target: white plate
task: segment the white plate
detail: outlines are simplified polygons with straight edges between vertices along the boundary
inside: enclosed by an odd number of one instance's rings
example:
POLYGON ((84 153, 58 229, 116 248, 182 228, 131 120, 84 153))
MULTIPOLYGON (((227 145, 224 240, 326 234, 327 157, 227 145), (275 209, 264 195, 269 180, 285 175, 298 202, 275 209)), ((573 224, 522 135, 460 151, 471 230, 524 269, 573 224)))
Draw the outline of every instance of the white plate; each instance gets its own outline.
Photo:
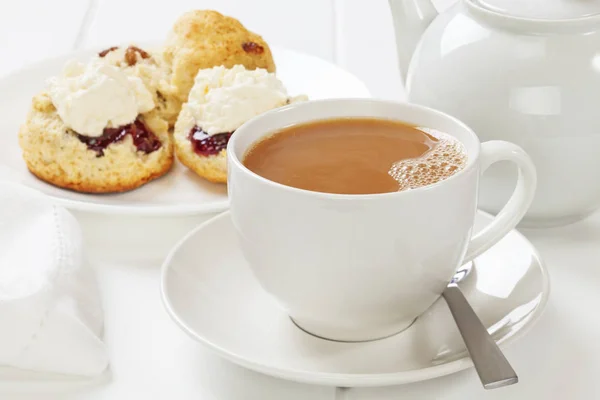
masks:
MULTIPOLYGON (((347 387, 397 385, 446 375, 473 366, 444 300, 439 300, 407 330, 390 338, 366 343, 342 343, 320 339, 301 331, 262 289, 254 278, 239 249, 230 215, 226 212, 201 225, 190 233, 175 247, 163 265, 161 284, 163 302, 172 319, 190 336, 228 360, 253 370, 277 377, 306 383, 347 387)), ((460 285, 466 297, 494 338, 503 345, 510 343, 524 334, 539 318, 548 298, 549 290, 548 275, 535 249, 519 232, 512 231, 494 247, 475 261, 473 269, 460 285)), ((491 218, 486 214, 478 213, 476 230, 486 225, 491 218)))
MULTIPOLYGON (((59 204, 71 209, 109 214, 120 214, 150 216, 172 216, 216 212, 225 210, 229 205, 225 185, 210 183, 198 177, 178 163, 168 175, 133 191, 121 194, 99 195, 83 194, 58 188, 39 180, 29 173, 22 159, 17 136, 19 126, 23 123, 33 95, 43 89, 45 80, 49 77, 60 72, 66 60, 73 58, 85 60, 98 51, 97 49, 76 52, 56 58, 43 61, 0 79, 0 144, 0 178, 21 183, 49 195, 59 204)), ((273 52, 277 68, 277 73, 292 95, 304 93, 312 99, 354 97, 370 97, 367 87, 357 78, 348 72, 328 62, 316 57, 281 48, 273 47, 273 52)))

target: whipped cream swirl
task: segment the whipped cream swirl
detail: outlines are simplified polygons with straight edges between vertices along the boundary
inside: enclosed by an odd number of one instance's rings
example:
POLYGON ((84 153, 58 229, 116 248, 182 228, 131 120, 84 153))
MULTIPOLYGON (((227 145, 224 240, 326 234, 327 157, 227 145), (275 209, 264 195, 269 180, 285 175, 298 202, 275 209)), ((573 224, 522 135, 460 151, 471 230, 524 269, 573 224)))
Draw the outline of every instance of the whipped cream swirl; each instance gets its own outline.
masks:
POLYGON ((66 64, 61 76, 54 77, 48 80, 48 90, 52 101, 62 121, 70 128, 82 135, 93 137, 101 136, 105 128, 122 126, 133 122, 140 113, 148 112, 155 107, 152 94, 146 87, 141 79, 126 69, 111 65, 100 57, 94 57, 89 63, 85 64, 75 61, 71 61, 66 64))
POLYGON ((306 96, 290 98, 281 81, 273 74, 264 69, 247 70, 243 65, 237 65, 229 69, 222 66, 200 70, 195 79, 195 83, 190 93, 186 106, 195 120, 195 125, 201 127, 202 131, 209 135, 234 131, 251 118, 270 110, 295 101, 305 100, 306 96))

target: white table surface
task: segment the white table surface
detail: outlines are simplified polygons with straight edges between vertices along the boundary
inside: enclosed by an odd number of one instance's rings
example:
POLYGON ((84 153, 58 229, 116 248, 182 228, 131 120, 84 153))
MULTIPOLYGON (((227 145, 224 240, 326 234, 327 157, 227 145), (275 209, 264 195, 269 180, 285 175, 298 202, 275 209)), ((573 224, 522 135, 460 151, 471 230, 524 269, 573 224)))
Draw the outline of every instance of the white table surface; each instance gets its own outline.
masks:
MULTIPOLYGON (((269 42, 316 55, 342 65, 366 82, 375 97, 402 99, 402 86, 397 71, 391 19, 385 0, 174 0, 159 2, 124 0, 22 0, 0 2, 0 76, 25 64, 74 49, 126 41, 161 39, 177 15, 191 8, 213 8, 241 19, 244 24, 263 35, 269 42)), ((21 400, 72 400, 167 399, 240 400, 245 399, 332 400, 337 397, 334 389, 292 383, 272 378, 237 367, 212 355, 191 340, 170 321, 161 304, 159 294, 159 262, 130 262, 114 258, 109 262, 94 258, 100 281, 106 313, 106 339, 111 359, 111 375, 106 382, 74 391, 70 386, 53 387, 51 391, 36 389, 14 391, 0 385, 0 399, 21 400)), ((582 222, 559 229, 525 232, 546 260, 552 280, 552 294, 546 311, 541 320, 526 337, 504 350, 522 380, 518 385, 493 391, 483 390, 473 369, 427 382, 387 388, 353 389, 345 394, 346 399, 470 399, 557 400, 600 399, 600 386, 596 381, 600 373, 600 218, 598 214, 582 222)), ((105 230, 89 240, 119 231, 102 221, 82 216, 86 226, 105 230)), ((443 9, 451 0, 436 1, 443 9)), ((103 248, 105 257, 114 248, 103 248)))

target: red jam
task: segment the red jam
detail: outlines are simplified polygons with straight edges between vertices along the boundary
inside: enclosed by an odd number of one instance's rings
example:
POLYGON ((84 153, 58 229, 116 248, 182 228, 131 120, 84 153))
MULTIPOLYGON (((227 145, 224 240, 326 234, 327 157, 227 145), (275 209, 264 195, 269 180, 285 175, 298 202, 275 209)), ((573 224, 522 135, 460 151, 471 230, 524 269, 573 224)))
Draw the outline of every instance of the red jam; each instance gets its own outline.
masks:
POLYGON ((209 135, 199 127, 195 126, 191 130, 188 136, 194 150, 198 155, 205 156, 216 155, 226 148, 229 140, 232 134, 232 132, 221 133, 213 135, 209 135))
POLYGON ((133 123, 115 128, 105 128, 102 135, 98 137, 93 137, 82 135, 76 133, 79 140, 87 145, 88 149, 95 151, 98 157, 104 156, 104 151, 110 144, 118 142, 124 139, 126 135, 131 135, 134 144, 138 150, 147 154, 151 153, 159 149, 162 144, 158 138, 146 125, 141 119, 137 118, 133 123))

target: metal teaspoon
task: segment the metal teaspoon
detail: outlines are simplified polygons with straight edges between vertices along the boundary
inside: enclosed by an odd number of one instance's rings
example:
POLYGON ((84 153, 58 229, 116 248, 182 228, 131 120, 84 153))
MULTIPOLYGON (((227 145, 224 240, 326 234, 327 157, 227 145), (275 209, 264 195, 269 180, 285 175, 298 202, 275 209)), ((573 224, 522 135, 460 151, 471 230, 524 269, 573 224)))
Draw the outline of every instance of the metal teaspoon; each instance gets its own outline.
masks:
POLYGON ((457 284, 462 279, 469 273, 470 267, 459 269, 442 294, 445 299, 462 337, 481 381, 485 389, 493 389, 518 383, 518 377, 506 358, 496 343, 492 338, 464 296, 457 284))

